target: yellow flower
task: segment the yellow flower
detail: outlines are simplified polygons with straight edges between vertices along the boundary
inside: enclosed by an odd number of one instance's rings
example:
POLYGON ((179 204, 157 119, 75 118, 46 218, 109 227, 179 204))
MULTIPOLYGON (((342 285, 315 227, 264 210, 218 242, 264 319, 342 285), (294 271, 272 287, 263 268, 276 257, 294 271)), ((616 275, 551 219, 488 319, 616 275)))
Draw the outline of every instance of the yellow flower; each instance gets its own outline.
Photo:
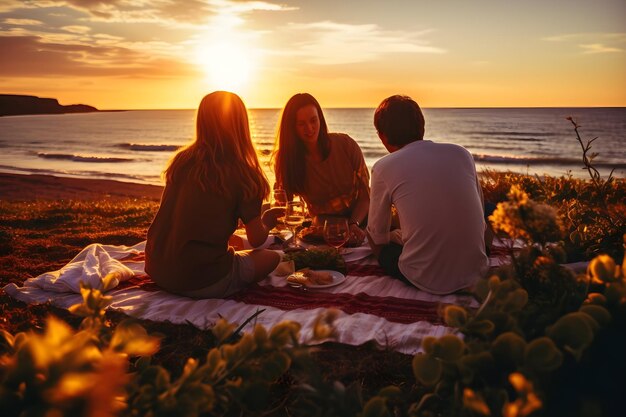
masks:
POLYGON ((528 195, 516 185, 513 185, 508 195, 508 201, 498 203, 496 209, 489 218, 495 230, 505 233, 513 239, 521 239, 528 242, 546 243, 556 241, 562 237, 562 229, 561 222, 554 208, 546 204, 538 203, 530 199, 528 195))

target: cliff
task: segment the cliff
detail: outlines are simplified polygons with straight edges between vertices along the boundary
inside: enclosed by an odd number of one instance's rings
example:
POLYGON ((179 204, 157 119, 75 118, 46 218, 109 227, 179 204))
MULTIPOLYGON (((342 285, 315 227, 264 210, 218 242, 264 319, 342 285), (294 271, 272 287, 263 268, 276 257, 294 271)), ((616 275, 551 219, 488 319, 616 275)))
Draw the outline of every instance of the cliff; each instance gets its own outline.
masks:
POLYGON ((99 110, 94 107, 82 104, 66 105, 60 105, 58 100, 50 98, 41 98, 34 96, 18 95, 0 94, 0 116, 13 115, 40 114, 53 114, 72 113, 95 112, 99 110))

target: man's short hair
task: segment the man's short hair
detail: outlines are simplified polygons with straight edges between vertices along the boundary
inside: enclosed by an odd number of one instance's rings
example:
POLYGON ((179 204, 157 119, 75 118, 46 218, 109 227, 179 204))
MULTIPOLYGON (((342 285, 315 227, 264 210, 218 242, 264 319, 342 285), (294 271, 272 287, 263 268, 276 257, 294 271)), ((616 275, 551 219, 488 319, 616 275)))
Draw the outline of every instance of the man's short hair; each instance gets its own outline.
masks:
POLYGON ((423 139, 425 128, 425 119, 419 106, 414 100, 407 96, 399 95, 394 95, 383 100, 376 110, 374 117, 374 123, 375 127, 380 134, 384 134, 390 144, 396 146, 402 146, 415 141, 423 139))

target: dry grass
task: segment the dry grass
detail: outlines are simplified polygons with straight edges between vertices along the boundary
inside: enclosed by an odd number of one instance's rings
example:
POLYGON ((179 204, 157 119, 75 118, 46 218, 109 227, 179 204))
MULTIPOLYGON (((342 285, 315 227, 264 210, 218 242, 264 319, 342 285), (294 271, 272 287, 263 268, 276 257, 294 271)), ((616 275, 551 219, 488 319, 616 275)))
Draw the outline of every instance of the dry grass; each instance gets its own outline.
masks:
MULTIPOLYGON (((133 245, 145 239, 147 229, 158 207, 158 202, 129 199, 114 201, 54 201, 0 202, 0 288, 9 283, 20 285, 27 279, 48 271, 58 269, 67 263, 85 246, 95 242, 120 245, 133 245)), ((381 351, 370 345, 358 347, 329 343, 315 349, 314 354, 320 367, 330 380, 339 380, 346 384, 355 382, 363 387, 365 394, 372 395, 380 388, 390 384, 404 386, 412 384, 411 357, 390 351, 381 351)), ((204 358, 209 349, 215 346, 212 333, 191 326, 138 320, 150 332, 163 335, 161 349, 154 358, 154 362, 165 366, 174 377, 179 374, 186 359, 190 357, 204 358)), ((51 313, 76 327, 80 324, 81 318, 73 316, 65 310, 49 305, 30 306, 13 299, 0 290, 0 328, 12 333, 29 330, 41 331, 46 316, 51 313)), ((108 312, 107 318, 113 326, 126 317, 122 313, 108 312)))
MULTIPOLYGON (((63 266, 88 244, 95 243, 133 245, 145 239, 147 229, 158 207, 158 199, 119 198, 111 199, 90 197, 86 200, 58 200, 0 201, 0 288, 9 283, 20 285, 27 279, 63 266)), ((314 349, 314 357, 328 380, 338 380, 347 385, 354 383, 362 387, 364 396, 368 398, 387 385, 397 385, 404 391, 415 389, 411 366, 411 357, 388 350, 380 350, 369 344, 357 347, 328 343, 314 349)), ((586 208, 603 201, 602 210, 608 210, 623 222, 626 207, 624 200, 626 185, 624 181, 616 181, 608 194, 600 198, 586 182, 564 178, 540 180, 536 178, 506 174, 487 173, 483 178, 486 198, 494 202, 504 200, 511 183, 521 184, 532 196, 553 204, 564 204, 572 199, 582 200, 586 208)), ((212 333, 187 325, 177 325, 139 320, 149 332, 163 335, 162 347, 153 361, 166 367, 173 376, 178 376, 187 357, 203 358, 214 343, 212 333)), ((12 333, 28 330, 40 331, 47 315, 54 314, 77 328, 81 320, 65 311, 49 305, 29 306, 10 298, 0 289, 0 328, 12 333)), ((108 312, 107 318, 113 326, 125 317, 120 313, 108 312)), ((283 380, 282 389, 289 390, 289 379, 283 380)))

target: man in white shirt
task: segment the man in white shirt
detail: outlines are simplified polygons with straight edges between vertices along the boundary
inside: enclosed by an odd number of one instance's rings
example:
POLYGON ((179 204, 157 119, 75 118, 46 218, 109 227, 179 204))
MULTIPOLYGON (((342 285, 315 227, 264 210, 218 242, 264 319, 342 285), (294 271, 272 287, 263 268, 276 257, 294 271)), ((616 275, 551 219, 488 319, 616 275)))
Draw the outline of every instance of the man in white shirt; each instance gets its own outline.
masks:
POLYGON ((367 231, 370 244, 381 265, 388 274, 408 282, 420 289, 436 294, 446 294, 470 287, 485 273, 488 267, 484 236, 486 225, 484 218, 482 194, 472 155, 461 146, 423 140, 425 120, 418 104, 408 97, 396 95, 385 99, 375 111, 374 122, 380 139, 390 153, 376 162, 372 168, 370 202, 367 231), (390 232, 392 221, 392 206, 396 208, 401 228, 390 232))

